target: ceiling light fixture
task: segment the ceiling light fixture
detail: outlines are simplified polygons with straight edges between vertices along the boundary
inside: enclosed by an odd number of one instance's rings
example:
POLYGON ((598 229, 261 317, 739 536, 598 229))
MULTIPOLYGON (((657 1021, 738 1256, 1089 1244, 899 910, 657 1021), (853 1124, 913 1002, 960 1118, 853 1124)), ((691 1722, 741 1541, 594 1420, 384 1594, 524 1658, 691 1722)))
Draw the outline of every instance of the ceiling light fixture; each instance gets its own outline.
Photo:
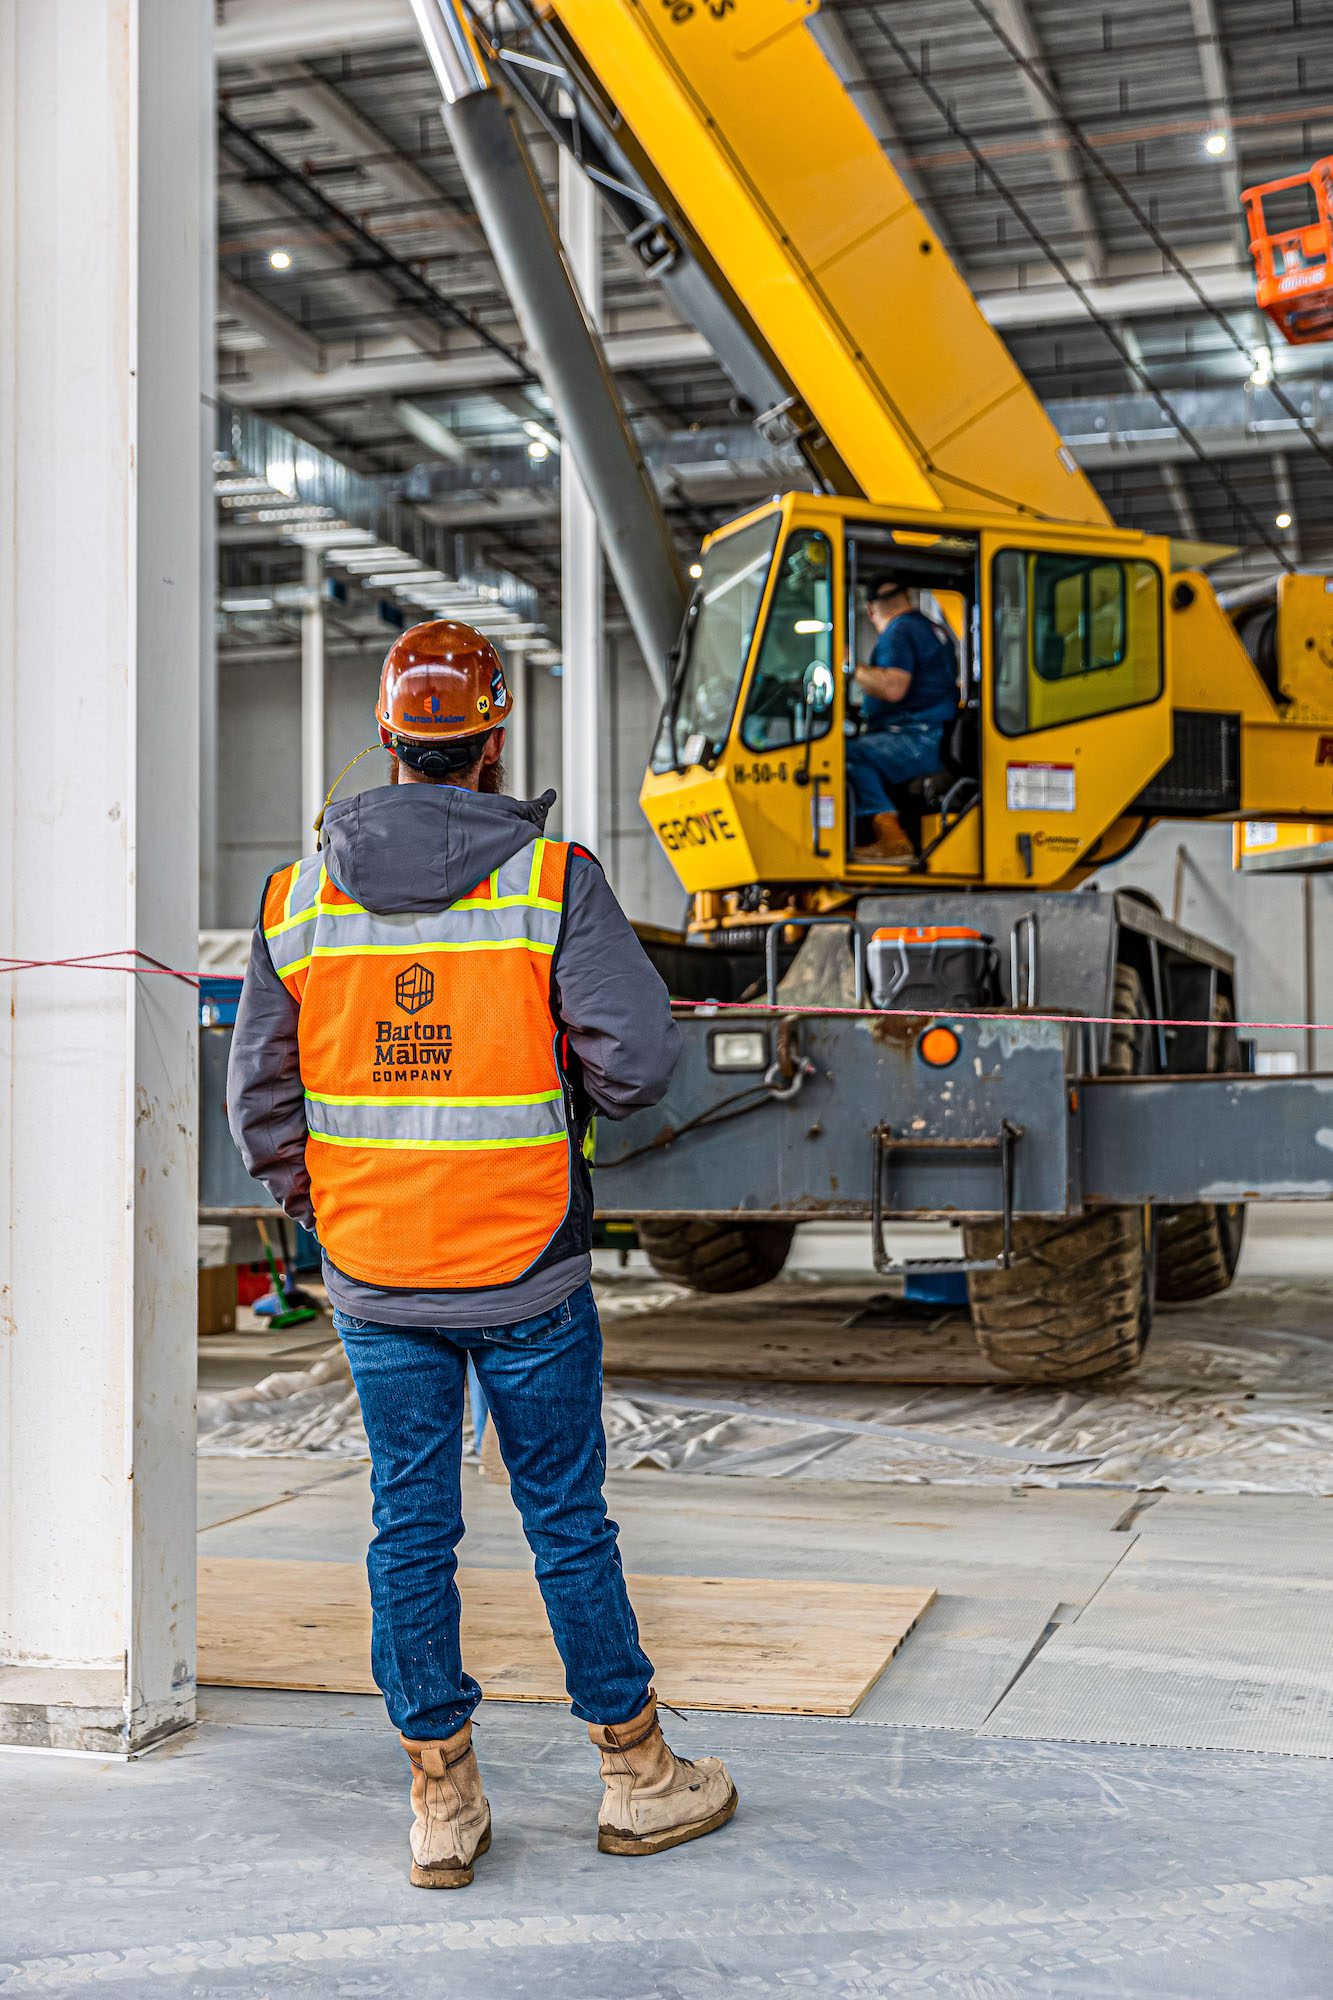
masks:
POLYGON ((702 575, 702 564, 698 562, 690 563, 688 573, 692 579, 699 579, 702 575))
POLYGON ((1211 156, 1217 158, 1225 156, 1229 150, 1229 137, 1225 131, 1214 131, 1206 136, 1204 143, 1204 149, 1211 156))
POLYGON ((270 252, 269 259, 270 266, 276 271, 284 271, 290 268, 292 264, 291 254, 282 249, 276 249, 270 252))
POLYGON ((1275 521, 1276 527, 1281 530, 1289 529, 1292 525, 1292 515, 1285 510, 1276 514, 1275 521))

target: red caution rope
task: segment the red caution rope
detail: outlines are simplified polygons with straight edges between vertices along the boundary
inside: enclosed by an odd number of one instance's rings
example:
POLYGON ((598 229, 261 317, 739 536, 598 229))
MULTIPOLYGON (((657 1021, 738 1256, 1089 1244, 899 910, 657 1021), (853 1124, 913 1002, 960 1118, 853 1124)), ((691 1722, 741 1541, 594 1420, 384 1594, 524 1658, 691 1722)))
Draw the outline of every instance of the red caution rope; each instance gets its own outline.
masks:
POLYGON ((1080 1025, 1127 1025, 1135 1027, 1171 1027, 1245 1029, 1267 1029, 1333 1032, 1333 1023, 1297 1021, 1220 1021, 1189 1018, 1106 1016, 1028 1010, 870 1007, 833 1007, 801 1004, 787 1005, 755 1001, 728 1002, 673 1000, 672 1007, 692 1009, 707 1014, 736 1011, 780 1014, 823 1015, 840 1018, 867 1019, 891 1018, 1039 1022, 1080 1025))
POLYGON ((0 974, 29 969, 70 969, 119 972, 136 976, 164 976, 178 980, 196 989, 201 985, 201 975, 168 966, 148 953, 136 948, 123 948, 117 951, 95 954, 85 954, 59 959, 15 958, 0 957, 0 974), (144 961, 126 965, 107 962, 124 958, 144 961))
MULTIPOLYGON (((710 1015, 732 1012, 790 1015, 794 1013, 852 1019, 896 1018, 1036 1022, 1075 1025, 1127 1025, 1147 1028, 1166 1027, 1288 1031, 1333 1033, 1333 1022, 1293 1020, 1241 1020, 1225 1022, 1184 1017, 1145 1017, 1103 1016, 1030 1010, 870 1007, 841 1007, 749 1001, 672 1000, 672 1007, 710 1015)), ((0 974, 29 969, 65 969, 120 972, 137 976, 165 976, 198 989, 204 977, 241 977, 229 973, 201 974, 169 966, 138 948, 125 948, 120 951, 52 959, 0 957, 0 974), (144 962, 126 965, 107 962, 128 957, 144 962)))

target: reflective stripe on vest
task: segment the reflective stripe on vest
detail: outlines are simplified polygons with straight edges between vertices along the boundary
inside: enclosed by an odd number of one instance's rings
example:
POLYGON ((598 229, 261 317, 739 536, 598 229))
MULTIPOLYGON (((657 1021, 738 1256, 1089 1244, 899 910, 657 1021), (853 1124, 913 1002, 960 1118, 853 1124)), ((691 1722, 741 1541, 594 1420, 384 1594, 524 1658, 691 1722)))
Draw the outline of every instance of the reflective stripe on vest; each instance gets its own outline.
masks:
POLYGON ((299 1006, 299 1050, 309 1135, 306 1154, 320 1239, 335 1265, 354 1279, 395 1288, 470 1288, 510 1282, 535 1264, 566 1218, 571 1192, 572 1150, 550 993, 550 970, 562 919, 568 852, 566 845, 537 839, 446 910, 386 915, 368 911, 331 879, 317 855, 272 876, 264 900, 264 935, 277 972, 299 1006))

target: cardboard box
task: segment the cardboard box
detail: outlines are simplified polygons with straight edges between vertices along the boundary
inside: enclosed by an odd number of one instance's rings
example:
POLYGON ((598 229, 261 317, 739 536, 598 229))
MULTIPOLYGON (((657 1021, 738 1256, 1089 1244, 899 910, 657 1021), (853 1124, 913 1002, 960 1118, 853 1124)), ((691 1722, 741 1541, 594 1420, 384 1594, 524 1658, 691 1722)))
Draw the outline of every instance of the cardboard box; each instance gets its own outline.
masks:
POLYGON ((236 1267, 230 1264, 202 1266, 198 1270, 198 1331, 201 1336, 235 1331, 237 1320, 237 1286, 236 1267))

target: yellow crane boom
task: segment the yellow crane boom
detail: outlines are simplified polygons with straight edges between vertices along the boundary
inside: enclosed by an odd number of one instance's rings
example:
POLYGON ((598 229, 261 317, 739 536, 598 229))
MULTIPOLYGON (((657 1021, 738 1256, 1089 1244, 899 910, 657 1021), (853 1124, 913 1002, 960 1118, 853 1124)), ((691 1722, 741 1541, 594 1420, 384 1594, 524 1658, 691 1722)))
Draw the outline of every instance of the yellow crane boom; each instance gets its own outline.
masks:
POLYGON ((1322 577, 1292 574, 1277 580, 1270 606, 1236 624, 1203 574, 1174 572, 1168 540, 1119 528, 1066 448, 811 32, 820 0, 550 0, 542 20, 597 104, 597 116, 766 365, 822 492, 791 492, 710 536, 642 805, 706 928, 890 886, 1075 887, 1158 818, 1321 819, 1333 804, 1333 603, 1322 577), (959 641, 962 726, 940 736, 937 772, 920 771, 893 793, 913 858, 888 870, 858 838, 852 739, 864 721, 857 672, 873 642, 862 611, 865 580, 883 570, 926 592, 959 641))
POLYGON ((810 33, 817 0, 556 0, 552 10, 632 133, 659 192, 706 249, 784 375, 841 457, 859 498, 926 511, 951 507, 1105 526, 1109 515, 810 33))

